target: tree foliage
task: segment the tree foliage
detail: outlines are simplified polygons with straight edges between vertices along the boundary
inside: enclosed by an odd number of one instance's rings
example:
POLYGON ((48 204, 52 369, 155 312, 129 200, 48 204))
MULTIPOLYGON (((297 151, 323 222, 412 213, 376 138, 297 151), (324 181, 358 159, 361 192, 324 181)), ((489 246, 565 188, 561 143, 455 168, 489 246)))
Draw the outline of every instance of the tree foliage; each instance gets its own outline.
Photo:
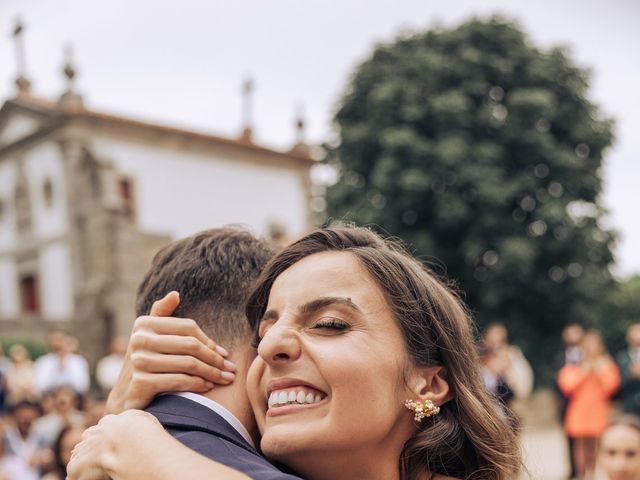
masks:
POLYGON ((422 258, 445 265, 447 275, 457 281, 481 326, 493 321, 507 324, 513 337, 533 359, 545 359, 559 344, 559 331, 568 321, 595 322, 595 304, 611 282, 608 267, 613 260, 611 250, 614 235, 599 225, 603 210, 599 203, 603 151, 613 142, 612 121, 604 118, 588 97, 589 72, 576 66, 565 49, 537 49, 516 24, 495 16, 487 20, 474 19, 452 29, 436 29, 404 36, 391 43, 377 46, 373 54, 356 69, 334 119, 339 139, 328 150, 327 160, 339 170, 339 181, 327 190, 328 218, 373 225, 408 242, 422 258))

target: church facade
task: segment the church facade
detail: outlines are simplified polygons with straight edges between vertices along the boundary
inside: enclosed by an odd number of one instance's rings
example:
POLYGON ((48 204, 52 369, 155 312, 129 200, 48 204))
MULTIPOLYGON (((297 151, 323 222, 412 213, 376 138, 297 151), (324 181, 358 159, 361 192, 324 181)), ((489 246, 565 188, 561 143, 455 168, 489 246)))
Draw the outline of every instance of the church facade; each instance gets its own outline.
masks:
POLYGON ((26 88, 0 108, 0 335, 4 338, 42 338, 52 328, 64 328, 80 340, 81 350, 92 362, 104 354, 111 337, 129 333, 133 321, 136 289, 157 250, 169 241, 203 229, 232 224, 243 224, 259 235, 285 230, 291 238, 302 234, 312 227, 308 205, 311 193, 310 170, 313 162, 302 144, 285 153, 254 144, 249 136, 234 139, 165 126, 86 109, 81 98, 70 90, 55 102, 32 96, 26 88))

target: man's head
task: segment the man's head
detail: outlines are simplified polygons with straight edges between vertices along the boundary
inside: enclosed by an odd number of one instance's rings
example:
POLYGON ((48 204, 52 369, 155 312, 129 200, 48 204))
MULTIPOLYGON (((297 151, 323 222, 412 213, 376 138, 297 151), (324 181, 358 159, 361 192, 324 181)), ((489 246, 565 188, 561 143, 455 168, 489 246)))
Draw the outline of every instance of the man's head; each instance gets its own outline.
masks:
POLYGON ((139 287, 136 305, 137 316, 148 314, 153 303, 172 290, 180 292, 180 303, 173 316, 194 319, 203 331, 217 342, 229 349, 240 344, 248 344, 252 336, 252 330, 245 316, 246 301, 260 272, 276 251, 269 244, 256 238, 246 230, 238 227, 225 227, 204 231, 183 239, 172 242, 157 253, 149 271, 139 287))
POLYGON ((629 347, 634 348, 640 348, 640 321, 634 321, 627 329, 626 336, 629 347))
POLYGON ((48 333, 47 338, 48 347, 50 352, 57 354, 63 354, 68 351, 69 343, 68 335, 64 331, 60 330, 53 330, 48 333))
POLYGON ((570 323, 563 328, 562 333, 562 339, 564 344, 567 348, 579 346, 584 336, 585 332, 583 326, 578 323, 570 323))
POLYGON ((36 404, 27 400, 23 400, 14 405, 11 409, 10 413, 17 429, 23 438, 29 437, 33 424, 41 415, 40 407, 36 404))

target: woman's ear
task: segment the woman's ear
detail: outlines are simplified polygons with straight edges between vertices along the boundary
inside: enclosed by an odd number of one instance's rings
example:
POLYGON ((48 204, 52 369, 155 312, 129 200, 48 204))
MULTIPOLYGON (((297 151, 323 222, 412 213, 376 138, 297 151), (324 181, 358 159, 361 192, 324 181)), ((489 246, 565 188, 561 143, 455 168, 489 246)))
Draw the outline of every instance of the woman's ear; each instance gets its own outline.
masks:
POLYGON ((414 400, 431 400, 436 406, 440 406, 452 399, 452 395, 447 378, 447 373, 445 367, 439 366, 422 366, 416 368, 409 383, 410 390, 414 400))

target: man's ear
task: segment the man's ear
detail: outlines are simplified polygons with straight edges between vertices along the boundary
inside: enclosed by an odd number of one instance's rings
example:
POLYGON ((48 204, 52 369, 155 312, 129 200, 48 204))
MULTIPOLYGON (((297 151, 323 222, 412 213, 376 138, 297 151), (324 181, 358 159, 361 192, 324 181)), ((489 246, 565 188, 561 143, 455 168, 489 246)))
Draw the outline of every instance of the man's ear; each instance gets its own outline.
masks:
POLYGON ((409 387, 412 400, 431 400, 436 406, 440 406, 452 399, 452 395, 447 378, 447 373, 445 367, 439 366, 421 366, 416 367, 409 382, 409 387))

